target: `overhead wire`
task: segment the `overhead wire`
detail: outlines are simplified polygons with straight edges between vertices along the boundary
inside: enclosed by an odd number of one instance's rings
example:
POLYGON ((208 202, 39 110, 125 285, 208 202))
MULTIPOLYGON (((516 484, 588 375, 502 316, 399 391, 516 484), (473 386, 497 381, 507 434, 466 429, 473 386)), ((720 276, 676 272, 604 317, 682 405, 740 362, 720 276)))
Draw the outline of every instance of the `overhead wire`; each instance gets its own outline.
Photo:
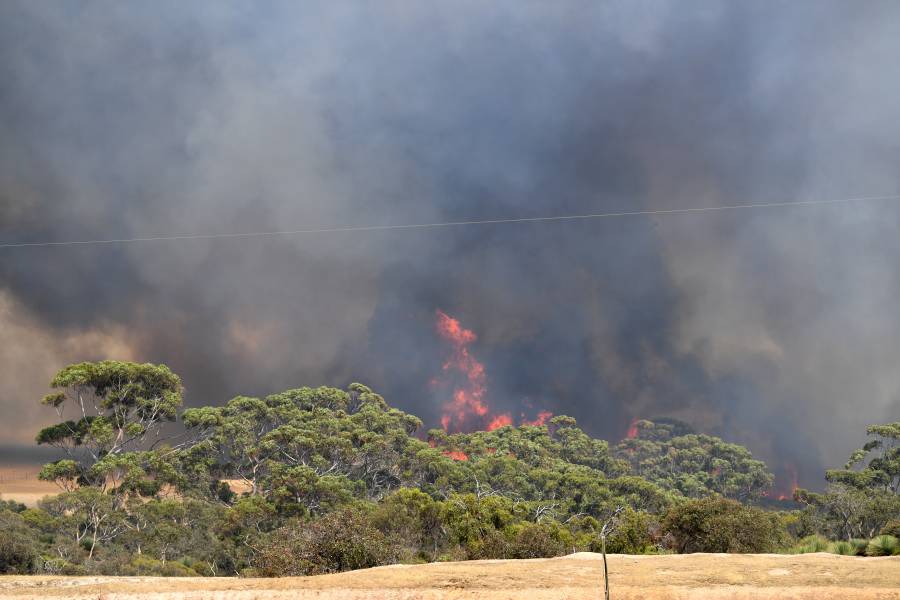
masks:
POLYGON ((900 195, 886 195, 831 199, 739 204, 712 206, 596 213, 454 221, 421 223, 325 227, 287 230, 258 231, 252 232, 194 233, 125 238, 55 241, 14 242, 0 244, 0 249, 39 247, 97 245, 168 241, 229 239, 288 236, 333 233, 367 232, 423 229, 505 224, 571 221, 642 216, 665 215, 785 207, 801 207, 821 205, 900 200, 900 195))

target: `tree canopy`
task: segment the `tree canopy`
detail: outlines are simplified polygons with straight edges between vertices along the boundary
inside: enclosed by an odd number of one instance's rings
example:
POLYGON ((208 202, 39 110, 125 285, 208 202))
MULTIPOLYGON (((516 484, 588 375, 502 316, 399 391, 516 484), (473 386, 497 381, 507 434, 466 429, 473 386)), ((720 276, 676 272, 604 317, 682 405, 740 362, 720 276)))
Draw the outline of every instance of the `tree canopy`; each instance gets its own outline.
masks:
MULTIPOLYGON (((65 455, 44 467, 40 477, 57 482, 63 491, 32 508, 0 501, 0 567, 9 572, 146 574, 150 575, 309 574, 402 561, 553 556, 577 549, 623 552, 686 551, 770 551, 787 539, 786 525, 796 534, 820 533, 847 538, 894 532, 898 526, 897 455, 898 423, 868 428, 872 440, 853 455, 843 470, 828 471, 829 493, 797 492, 804 509, 789 516, 751 507, 771 485, 773 475, 746 448, 693 430, 676 420, 638 421, 633 436, 614 446, 586 434, 572 417, 559 415, 544 423, 452 434, 439 429, 423 431, 421 419, 394 408, 374 390, 356 382, 345 389, 301 387, 259 398, 240 395, 221 405, 180 409, 183 385, 165 365, 104 361, 68 366, 55 377, 44 403, 58 410, 60 422, 38 432, 37 442, 59 447, 65 455), (184 428, 166 439, 161 425, 180 419, 184 428), (619 526, 611 533, 602 529, 614 517, 619 526)), ((879 542, 880 553, 892 545, 879 542)))

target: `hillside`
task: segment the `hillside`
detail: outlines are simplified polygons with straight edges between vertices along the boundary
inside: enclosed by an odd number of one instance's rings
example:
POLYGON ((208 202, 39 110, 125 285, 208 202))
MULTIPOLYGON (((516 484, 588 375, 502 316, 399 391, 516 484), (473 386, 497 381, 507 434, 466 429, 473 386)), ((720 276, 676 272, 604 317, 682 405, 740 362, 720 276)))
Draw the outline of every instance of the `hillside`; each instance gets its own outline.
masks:
MULTIPOLYGON (((271 579, 110 577, 0 577, 0 599, 36 598, 125 600, 276 599, 357 600, 441 600, 464 599, 495 600, 521 598, 532 600, 594 600, 601 597, 601 561, 597 554, 582 553, 555 559, 480 561, 391 566, 316 577, 271 579)), ((744 599, 851 600, 867 598, 900 599, 900 558, 858 558, 825 554, 785 555, 745 555, 695 554, 691 555, 640 556, 612 555, 610 561, 612 596, 617 600, 698 598, 708 600, 744 599)))

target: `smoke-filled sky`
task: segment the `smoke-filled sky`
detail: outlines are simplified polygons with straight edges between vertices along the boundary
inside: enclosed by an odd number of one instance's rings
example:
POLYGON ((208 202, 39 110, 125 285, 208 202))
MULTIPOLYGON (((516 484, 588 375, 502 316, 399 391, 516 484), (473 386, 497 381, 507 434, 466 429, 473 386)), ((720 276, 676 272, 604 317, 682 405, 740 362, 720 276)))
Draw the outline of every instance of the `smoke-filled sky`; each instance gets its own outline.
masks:
MULTIPOLYGON (((471 220, 900 194, 900 5, 892 0, 767 2, 625 0, 621 2, 207 2, 7 1, 0 4, 0 240, 7 243, 471 220)), ((104 357, 167 363, 183 377, 189 405, 221 403, 236 394, 260 395, 299 385, 368 383, 393 403, 437 427, 448 390, 431 385, 451 350, 435 331, 436 310, 443 310, 479 337, 467 348, 484 366, 485 399, 496 411, 571 414, 592 434, 619 439, 634 418, 671 417, 748 446, 780 474, 796 464, 801 484, 819 486, 823 467, 838 465, 863 438, 865 424, 900 419, 900 203, 880 202, 437 229, 0 250, 0 442, 25 445, 54 414, 37 405, 54 371, 70 362, 104 357)))

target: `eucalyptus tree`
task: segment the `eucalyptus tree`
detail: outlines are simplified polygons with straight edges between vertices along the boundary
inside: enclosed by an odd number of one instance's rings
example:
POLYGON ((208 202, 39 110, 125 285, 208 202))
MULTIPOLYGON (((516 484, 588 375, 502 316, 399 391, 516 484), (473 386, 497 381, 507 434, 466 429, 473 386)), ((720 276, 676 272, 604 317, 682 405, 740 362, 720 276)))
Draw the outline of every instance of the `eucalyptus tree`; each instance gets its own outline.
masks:
POLYGON ((827 470, 825 476, 829 484, 825 493, 817 493, 802 489, 795 492, 795 499, 807 506, 807 511, 817 517, 823 525, 826 533, 832 536, 849 540, 853 538, 868 538, 874 536, 892 519, 896 519, 900 513, 900 422, 868 426, 865 433, 872 439, 851 454, 848 461, 842 469, 827 470))
POLYGON ((36 442, 56 447, 64 451, 67 458, 48 465, 40 472, 43 479, 56 481, 71 491, 75 485, 88 484, 103 487, 111 476, 116 477, 122 470, 133 466, 120 463, 117 458, 142 448, 151 448, 162 440, 160 436, 162 423, 176 419, 182 400, 183 389, 180 378, 164 365, 144 364, 108 360, 94 363, 88 362, 70 365, 57 373, 50 384, 56 391, 44 397, 42 403, 55 409, 62 421, 39 431, 36 442))
POLYGON ((750 451, 742 446, 726 442, 718 437, 693 433, 683 424, 676 422, 655 423, 644 419, 635 424, 636 435, 619 443, 615 448, 615 456, 628 462, 634 475, 645 478, 665 489, 679 492, 684 496, 698 498, 714 493, 743 502, 759 500, 772 485, 773 476, 762 461, 754 459, 750 451))

